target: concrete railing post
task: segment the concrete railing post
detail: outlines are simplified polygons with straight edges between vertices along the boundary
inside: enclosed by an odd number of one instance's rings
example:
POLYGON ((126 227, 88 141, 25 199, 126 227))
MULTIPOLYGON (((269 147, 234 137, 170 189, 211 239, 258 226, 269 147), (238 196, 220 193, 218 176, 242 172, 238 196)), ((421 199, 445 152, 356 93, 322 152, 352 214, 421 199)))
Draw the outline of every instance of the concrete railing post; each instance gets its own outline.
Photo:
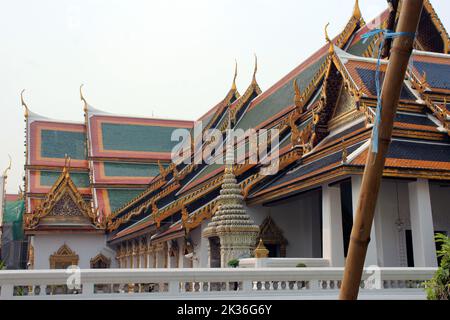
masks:
POLYGON ((12 284, 3 284, 5 285, 1 285, 1 293, 0 295, 1 299, 9 299, 13 298, 14 289, 14 285, 12 284))

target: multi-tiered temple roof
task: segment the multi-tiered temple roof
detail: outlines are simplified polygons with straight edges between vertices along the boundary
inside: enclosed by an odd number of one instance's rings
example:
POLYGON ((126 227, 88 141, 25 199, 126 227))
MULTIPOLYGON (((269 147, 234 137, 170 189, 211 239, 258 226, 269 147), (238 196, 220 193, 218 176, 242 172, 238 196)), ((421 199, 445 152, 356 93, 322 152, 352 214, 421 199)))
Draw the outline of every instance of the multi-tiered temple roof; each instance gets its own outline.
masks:
MULTIPOLYGON (((275 175, 261 175, 262 165, 246 162, 235 166, 234 172, 247 204, 265 203, 282 199, 340 177, 362 173, 367 155, 377 102, 375 81, 379 36, 373 36, 366 40, 360 37, 374 27, 394 29, 397 12, 387 10, 367 25, 363 19, 356 1, 355 10, 342 32, 332 39, 310 57, 263 93, 256 82, 256 70, 252 81, 241 96, 234 84, 222 100, 201 118, 204 129, 215 128, 221 130, 224 136, 231 117, 234 129, 280 129, 279 170, 275 175)), ((170 132, 176 128, 193 128, 193 122, 169 120, 122 117, 98 111, 86 103, 84 124, 69 124, 42 119, 30 114, 27 125, 27 212, 32 213, 59 174, 64 163, 64 153, 72 157, 71 175, 80 193, 104 214, 111 244, 150 233, 155 243, 183 236, 214 215, 218 207, 217 199, 223 179, 224 164, 176 164, 170 162, 170 132)), ((425 1, 415 46, 402 91, 398 110, 394 124, 393 138, 386 160, 385 176, 411 178, 420 177, 450 179, 450 149, 449 132, 450 110, 450 73, 449 36, 429 2, 425 1)), ((387 65, 387 61, 381 61, 381 78, 387 65)))

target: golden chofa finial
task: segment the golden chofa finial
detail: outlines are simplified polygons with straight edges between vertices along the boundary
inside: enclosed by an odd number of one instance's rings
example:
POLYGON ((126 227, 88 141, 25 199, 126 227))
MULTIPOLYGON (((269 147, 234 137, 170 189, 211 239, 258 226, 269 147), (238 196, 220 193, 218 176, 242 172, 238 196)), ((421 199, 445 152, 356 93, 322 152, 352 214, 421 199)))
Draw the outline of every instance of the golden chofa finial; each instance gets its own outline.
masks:
POLYGON ((28 118, 29 114, 29 109, 27 105, 24 100, 23 95, 23 94, 25 90, 24 88, 21 92, 20 96, 21 98, 21 104, 25 109, 24 114, 25 118, 28 118))
POLYGON ((12 160, 10 155, 8 154, 9 159, 9 163, 8 167, 4 170, 3 175, 3 176, 6 180, 8 172, 11 168, 12 164, 12 160))
POLYGON ((254 69, 252 81, 254 83, 256 83, 256 75, 258 67, 258 62, 256 52, 254 55, 255 60, 254 69))
POLYGON ((237 60, 235 60, 235 68, 233 80, 231 89, 233 90, 237 90, 236 82, 237 74, 237 60))
POLYGON ((332 53, 334 52, 334 46, 330 38, 329 39, 328 31, 328 27, 330 23, 327 23, 325 26, 324 30, 325 34, 325 38, 327 42, 328 42, 330 46, 329 48, 329 52, 332 53))
POLYGON ((358 20, 360 20, 362 17, 361 11, 359 5, 359 0, 356 0, 355 3, 353 13, 353 17, 358 20))
POLYGON ((82 89, 84 85, 85 84, 81 84, 79 88, 80 98, 81 100, 84 104, 83 108, 84 112, 87 112, 87 102, 84 97, 83 94, 82 89))

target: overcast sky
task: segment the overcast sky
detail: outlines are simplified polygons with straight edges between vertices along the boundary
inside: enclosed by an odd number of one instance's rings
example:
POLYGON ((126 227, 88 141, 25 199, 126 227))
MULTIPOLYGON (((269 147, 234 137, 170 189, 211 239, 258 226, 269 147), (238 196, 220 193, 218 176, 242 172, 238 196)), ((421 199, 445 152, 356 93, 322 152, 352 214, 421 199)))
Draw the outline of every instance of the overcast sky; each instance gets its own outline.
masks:
MULTIPOLYGON (((88 102, 96 108, 113 113, 195 120, 223 98, 231 84, 235 58, 238 62, 238 88, 242 94, 251 80, 255 52, 258 57, 258 81, 263 91, 299 64, 325 42, 323 27, 330 21, 329 33, 332 37, 342 30, 352 13, 354 0, 176 0, 120 0, 39 0, 0 0, 0 120, 0 171, 7 167, 9 153, 13 159, 13 167, 8 177, 7 191, 14 194, 22 182, 24 159, 24 132, 23 111, 20 107, 19 92, 25 87, 25 100, 33 112, 55 119, 83 121, 83 114, 78 92, 79 84, 84 83, 84 93, 88 102)), ((386 0, 359 0, 363 17, 368 21, 386 8, 386 0)), ((450 5, 449 0, 431 0, 445 26, 449 29, 450 5)))

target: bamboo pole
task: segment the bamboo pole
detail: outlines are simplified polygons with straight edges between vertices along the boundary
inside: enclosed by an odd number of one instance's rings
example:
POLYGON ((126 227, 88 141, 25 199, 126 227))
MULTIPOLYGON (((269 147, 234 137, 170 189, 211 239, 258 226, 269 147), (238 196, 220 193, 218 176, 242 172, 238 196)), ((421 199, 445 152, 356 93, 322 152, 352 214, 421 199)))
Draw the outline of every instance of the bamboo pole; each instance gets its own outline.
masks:
MULTIPOLYGON (((412 51, 414 39, 409 36, 400 36, 394 40, 382 90, 382 110, 378 138, 378 153, 372 153, 372 146, 369 147, 356 213, 352 229, 342 285, 339 299, 344 300, 353 300, 357 299, 361 279, 368 245, 370 240, 370 234, 386 156, 392 135, 393 123, 409 59, 412 51)), ((421 12, 423 7, 423 0, 403 0, 397 28, 397 32, 415 33, 417 29, 421 12)))

